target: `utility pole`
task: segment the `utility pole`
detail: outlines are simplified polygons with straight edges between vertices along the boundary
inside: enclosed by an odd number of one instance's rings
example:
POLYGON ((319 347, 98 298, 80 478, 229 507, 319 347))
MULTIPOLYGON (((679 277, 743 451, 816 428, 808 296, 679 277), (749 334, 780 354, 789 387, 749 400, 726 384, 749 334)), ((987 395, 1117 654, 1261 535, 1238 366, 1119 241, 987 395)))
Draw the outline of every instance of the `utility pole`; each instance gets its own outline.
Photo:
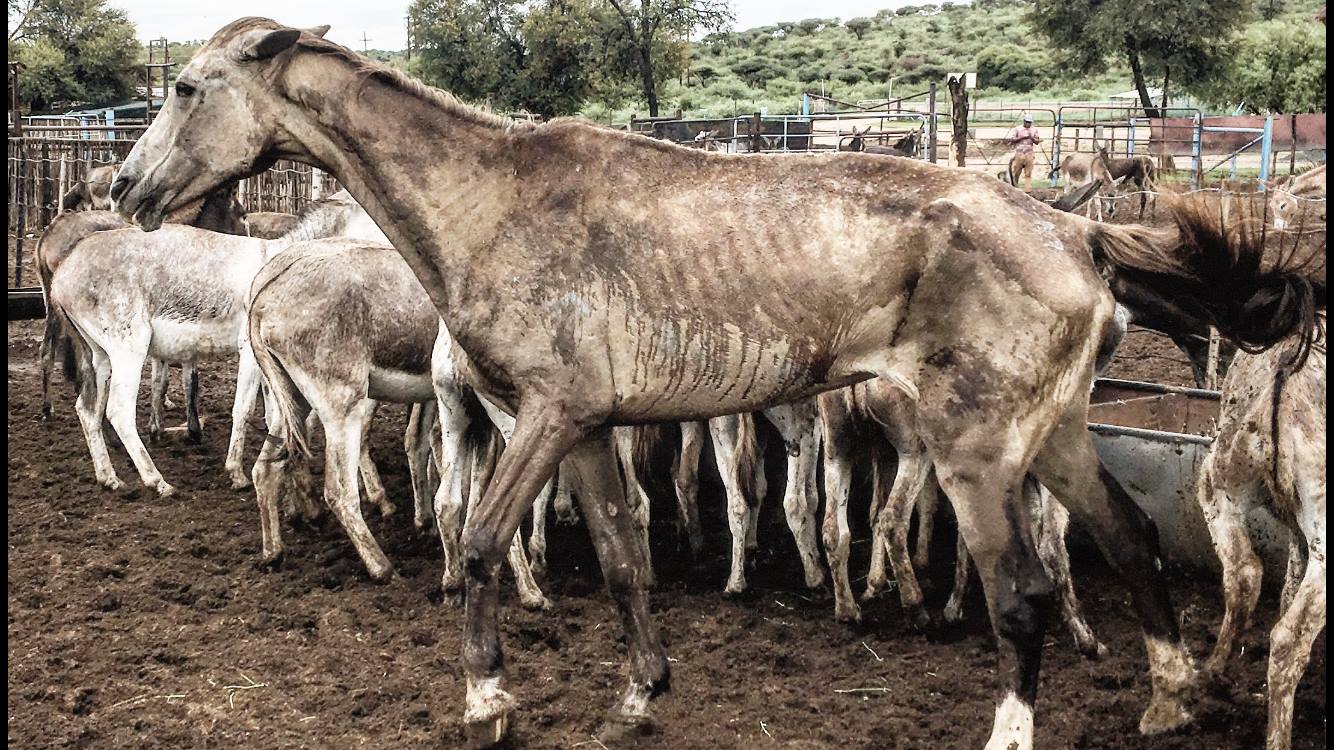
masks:
POLYGON ((366 35, 366 34, 363 30, 363 35, 362 39, 363 45, 363 54, 368 54, 368 42, 370 41, 366 35))

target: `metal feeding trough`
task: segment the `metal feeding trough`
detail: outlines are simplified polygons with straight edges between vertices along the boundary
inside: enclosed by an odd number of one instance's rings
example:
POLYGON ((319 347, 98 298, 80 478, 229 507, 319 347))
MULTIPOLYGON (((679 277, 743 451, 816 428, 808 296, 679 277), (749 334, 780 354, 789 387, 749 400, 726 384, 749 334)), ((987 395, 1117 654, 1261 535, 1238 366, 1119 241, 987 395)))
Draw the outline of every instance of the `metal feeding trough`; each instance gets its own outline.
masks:
MULTIPOLYGON (((1097 452, 1108 470, 1156 523, 1163 554, 1170 563, 1199 570, 1218 570, 1219 566, 1196 494, 1196 477, 1210 446, 1220 408, 1220 392, 1114 379, 1098 379, 1090 399, 1089 426, 1097 452)), ((1270 569, 1281 570, 1286 563, 1289 532, 1265 509, 1257 509, 1248 516, 1248 524, 1256 552, 1270 569)))

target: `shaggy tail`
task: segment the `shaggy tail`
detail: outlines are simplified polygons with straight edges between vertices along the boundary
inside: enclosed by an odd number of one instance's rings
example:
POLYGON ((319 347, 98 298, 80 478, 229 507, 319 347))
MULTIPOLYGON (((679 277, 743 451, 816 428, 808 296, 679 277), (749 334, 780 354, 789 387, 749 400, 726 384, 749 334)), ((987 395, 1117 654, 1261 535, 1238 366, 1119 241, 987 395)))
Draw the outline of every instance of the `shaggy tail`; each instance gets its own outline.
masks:
POLYGON ((639 477, 646 478, 650 476, 652 459, 658 445, 664 440, 665 434, 664 426, 658 424, 646 424, 632 427, 632 447, 631 452, 634 470, 639 477))
POLYGON ((303 418, 299 417, 298 399, 303 399, 291 377, 276 355, 265 345, 259 335, 260 329, 258 316, 250 316, 250 341, 256 361, 262 373, 264 385, 268 388, 277 408, 279 424, 283 427, 283 452, 286 457, 302 463, 309 461, 311 454, 303 418))
POLYGON ((737 474, 743 496, 758 501, 757 492, 756 474, 761 458, 758 444, 755 414, 747 412, 738 415, 737 444, 735 454, 737 474))
MULTIPOLYGON (((1300 232, 1290 248, 1270 247, 1272 260, 1266 260, 1266 233, 1247 203, 1232 212, 1231 220, 1225 221, 1224 204, 1216 198, 1193 196, 1188 199, 1171 199, 1169 206, 1177 223, 1175 229, 1155 229, 1131 225, 1094 224, 1087 231, 1094 260, 1107 278, 1115 296, 1132 308, 1147 306, 1171 312, 1178 321, 1193 320, 1213 326, 1247 352, 1261 351, 1296 333, 1302 337, 1304 349, 1309 348, 1315 326, 1315 310, 1325 307, 1324 248, 1299 247, 1300 232)), ((1185 329, 1166 333, 1191 333, 1185 329)))

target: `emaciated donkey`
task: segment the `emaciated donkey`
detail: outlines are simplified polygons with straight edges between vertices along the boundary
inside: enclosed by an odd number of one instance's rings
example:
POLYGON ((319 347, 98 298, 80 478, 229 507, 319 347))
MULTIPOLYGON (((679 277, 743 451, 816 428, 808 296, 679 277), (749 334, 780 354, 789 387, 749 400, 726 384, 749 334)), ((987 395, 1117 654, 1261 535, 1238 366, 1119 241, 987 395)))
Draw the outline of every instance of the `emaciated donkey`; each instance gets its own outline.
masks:
MULTIPOLYGON (((355 240, 318 240, 298 243, 264 265, 253 282, 249 316, 250 343, 275 408, 270 410, 271 434, 293 434, 285 443, 298 449, 280 454, 277 442, 265 444, 252 472, 261 514, 263 562, 276 565, 284 553, 278 508, 285 489, 296 492, 294 506, 302 509, 309 475, 306 420, 311 411, 318 415, 325 437, 325 497, 374 580, 386 580, 394 569, 366 525, 359 506, 358 473, 369 482, 375 474, 364 441, 377 402, 415 404, 405 442, 416 510, 414 521, 421 528, 436 518, 446 552, 457 549, 458 523, 446 528, 449 518, 433 513, 429 466, 436 419, 436 394, 432 384, 432 359, 440 320, 420 284, 392 247, 355 240)), ((534 581, 517 534, 509 557, 524 607, 539 609, 551 606, 534 581)), ((456 480, 465 469, 459 464, 470 456, 447 439, 441 450, 441 486, 456 480)), ((446 398, 462 400, 463 395, 451 393, 446 398)))
POLYGON ((1222 386, 1222 409, 1217 436, 1201 467, 1198 482, 1198 497, 1223 569, 1225 612, 1213 653, 1205 664, 1210 674, 1219 675, 1225 670, 1238 633, 1245 627, 1259 599, 1262 563, 1253 551, 1247 531, 1247 514, 1256 507, 1266 507, 1291 530, 1292 538, 1279 618, 1269 637, 1267 750, 1285 750, 1290 747, 1294 694, 1309 659, 1313 642, 1326 625, 1326 377, 1327 351, 1324 342, 1315 343, 1303 354, 1306 342, 1294 340, 1257 355, 1238 353, 1222 386))
POLYGON ((467 583, 463 667, 467 683, 466 731, 471 743, 488 746, 502 740, 519 703, 503 688, 497 570, 534 497, 567 457, 580 507, 627 631, 630 681, 606 728, 607 737, 650 724, 650 700, 670 687, 669 664, 648 606, 637 535, 625 502, 608 426, 699 419, 791 402, 874 377, 886 377, 916 400, 919 428, 978 565, 999 647, 1001 689, 989 747, 1030 749, 1044 627, 1053 591, 1034 550, 1021 489, 1030 470, 1092 535, 1128 586, 1144 628, 1154 693, 1140 725, 1144 732, 1162 732, 1190 721, 1186 700, 1197 679, 1161 575, 1151 522, 1100 464, 1085 426, 1097 341, 1114 314, 1113 290, 1157 294, 1247 345, 1263 346, 1309 328, 1309 300, 1324 283, 1264 260, 1258 232, 1249 224, 1228 230, 1200 203, 1175 204, 1176 226, 1164 229, 1106 225, 1052 210, 988 176, 907 159, 844 153, 823 158, 713 154, 570 119, 530 125, 487 114, 320 37, 264 19, 246 18, 223 27, 184 67, 162 112, 135 146, 112 187, 119 209, 153 231, 166 210, 287 157, 330 171, 371 214, 417 275, 467 359, 466 380, 516 418, 515 430, 479 505, 470 509, 461 540, 467 583))

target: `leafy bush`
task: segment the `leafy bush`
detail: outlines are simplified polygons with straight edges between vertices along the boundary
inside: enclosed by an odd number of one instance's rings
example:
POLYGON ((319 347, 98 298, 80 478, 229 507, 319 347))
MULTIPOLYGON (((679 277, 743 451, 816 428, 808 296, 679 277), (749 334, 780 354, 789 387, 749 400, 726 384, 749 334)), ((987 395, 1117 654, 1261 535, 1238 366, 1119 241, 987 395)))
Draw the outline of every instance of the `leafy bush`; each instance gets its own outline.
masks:
POLYGON ((993 86, 1019 93, 1025 93, 1031 91, 1042 83, 1051 67, 1051 63, 1043 54, 1026 51, 1012 44, 990 46, 980 52, 976 58, 976 69, 980 84, 987 86, 993 86))

